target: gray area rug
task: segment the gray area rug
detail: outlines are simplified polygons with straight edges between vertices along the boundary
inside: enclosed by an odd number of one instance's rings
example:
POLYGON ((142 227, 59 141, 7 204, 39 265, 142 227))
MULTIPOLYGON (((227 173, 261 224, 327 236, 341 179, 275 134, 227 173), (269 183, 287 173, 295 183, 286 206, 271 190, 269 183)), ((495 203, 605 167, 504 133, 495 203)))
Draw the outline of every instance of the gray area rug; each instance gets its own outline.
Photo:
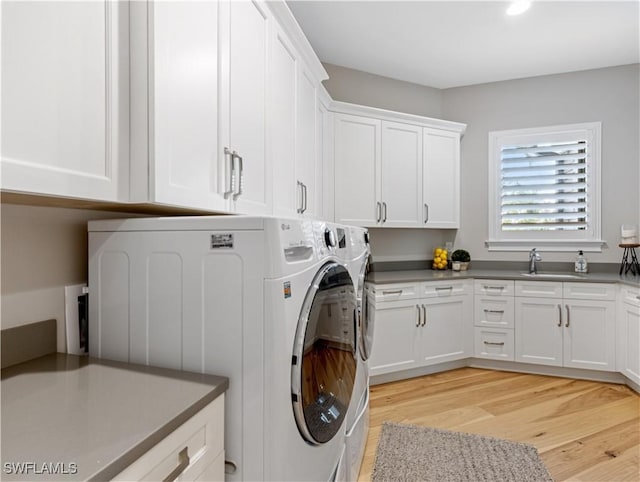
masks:
POLYGON ((483 482, 524 482, 553 481, 534 446, 495 438, 416 426, 384 422, 377 449, 372 478, 372 482, 403 481, 459 482, 464 481, 483 482))

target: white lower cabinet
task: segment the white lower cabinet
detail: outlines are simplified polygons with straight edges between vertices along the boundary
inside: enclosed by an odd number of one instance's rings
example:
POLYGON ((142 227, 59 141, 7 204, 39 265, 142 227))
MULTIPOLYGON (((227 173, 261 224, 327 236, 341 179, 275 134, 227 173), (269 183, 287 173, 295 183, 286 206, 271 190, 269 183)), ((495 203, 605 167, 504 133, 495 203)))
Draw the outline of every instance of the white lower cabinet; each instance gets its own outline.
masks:
POLYGON ((615 371, 615 284, 589 283, 532 282, 515 281, 515 360, 521 362, 577 368, 615 371), (519 296, 525 292, 530 296, 519 296))
POLYGON ((617 370, 637 384, 640 384, 640 288, 636 288, 627 286, 621 286, 618 308, 617 323, 617 370))
POLYGON ((506 280, 474 280, 474 357, 481 358, 514 361, 514 281, 506 280))
POLYGON ((176 429, 115 477, 112 480, 132 481, 137 480, 154 481, 159 480, 200 481, 224 481, 224 395, 221 395, 176 429))
POLYGON ((466 281, 429 282, 410 284, 369 285, 369 314, 374 327, 374 341, 370 362, 370 372, 372 376, 471 357, 473 343, 471 326, 472 314, 472 282, 466 281))

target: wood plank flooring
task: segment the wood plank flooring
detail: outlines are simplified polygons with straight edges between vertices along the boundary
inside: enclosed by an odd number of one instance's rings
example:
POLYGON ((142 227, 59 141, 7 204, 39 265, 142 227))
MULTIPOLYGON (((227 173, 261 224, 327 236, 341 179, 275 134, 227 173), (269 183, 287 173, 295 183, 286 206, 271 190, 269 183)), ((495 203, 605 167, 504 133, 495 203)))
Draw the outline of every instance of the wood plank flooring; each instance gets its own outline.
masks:
POLYGON ((532 444, 536 447, 555 481, 640 481, 640 397, 627 386, 571 379, 469 368, 464 368, 436 374, 371 387, 370 431, 358 481, 370 481, 379 434, 384 421, 413 424, 484 435, 532 444))

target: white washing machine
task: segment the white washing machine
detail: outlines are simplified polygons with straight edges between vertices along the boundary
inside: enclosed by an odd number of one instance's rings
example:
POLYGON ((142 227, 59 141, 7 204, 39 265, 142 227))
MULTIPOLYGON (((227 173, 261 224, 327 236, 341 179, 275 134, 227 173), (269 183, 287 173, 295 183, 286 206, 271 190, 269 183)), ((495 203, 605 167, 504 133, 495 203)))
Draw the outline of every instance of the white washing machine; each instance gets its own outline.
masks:
POLYGON ((370 255, 368 232, 365 228, 350 227, 348 238, 348 257, 346 261, 355 283, 358 308, 358 328, 357 333, 358 355, 356 377, 354 384, 354 392, 347 416, 347 430, 345 442, 345 456, 346 478, 351 481, 357 480, 364 454, 369 428, 369 375, 368 360, 373 340, 373 327, 367 315, 367 304, 365 298, 364 288, 366 272, 369 263, 370 255))
POLYGON ((228 376, 230 383, 225 405, 225 451, 227 480, 334 480, 345 451, 346 420, 357 370, 358 302, 352 277, 344 263, 348 247, 339 240, 348 228, 319 222, 236 216, 180 217, 97 221, 89 223, 90 356, 228 376))

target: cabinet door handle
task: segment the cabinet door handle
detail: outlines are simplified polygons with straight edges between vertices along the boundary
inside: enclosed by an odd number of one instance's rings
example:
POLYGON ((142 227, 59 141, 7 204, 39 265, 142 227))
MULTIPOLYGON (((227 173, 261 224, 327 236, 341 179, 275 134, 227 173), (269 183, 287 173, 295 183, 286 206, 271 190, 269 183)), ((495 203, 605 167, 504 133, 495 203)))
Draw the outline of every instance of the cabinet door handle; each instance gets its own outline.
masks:
POLYGON ((383 290, 382 293, 383 295, 400 294, 404 291, 401 289, 397 289, 399 290, 383 290))
MULTIPOLYGON (((296 180, 297 186, 297 192, 299 187, 299 199, 298 197, 299 204, 296 210, 299 215, 303 212, 303 191, 302 186, 303 184, 298 180, 297 182, 296 180)), ((298 192, 295 194, 298 195, 298 192)))
POLYGON ((232 152, 229 148, 225 147, 224 149, 225 169, 226 174, 225 179, 224 198, 228 198, 232 194, 235 192, 235 184, 236 180, 235 176, 234 157, 235 152, 232 152))
POLYGON ((424 327, 426 324, 426 309, 425 305, 422 305, 423 315, 423 321, 422 326, 424 327))
POLYGON ((384 224, 387 220, 387 206, 386 202, 383 202, 382 204, 384 212, 382 221, 384 224))
POLYGON ((505 287, 503 286, 495 286, 485 285, 483 286, 484 290, 497 290, 501 291, 505 289, 505 287))
POLYGON ((232 158, 234 155, 237 160, 238 158, 239 173, 238 180, 238 184, 237 182, 238 187, 237 191, 233 195, 234 201, 243 194, 243 172, 244 174, 243 165, 243 158, 234 151, 232 158))
POLYGON ((506 312, 503 310, 494 310, 484 309, 484 312, 487 313, 499 314, 503 314, 506 312))
POLYGON ((185 469, 189 466, 190 460, 188 453, 188 447, 184 447, 178 454, 178 464, 163 480, 163 482, 171 482, 175 480, 183 473, 185 469))
POLYGON ((640 295, 639 295, 635 297, 637 298, 636 299, 640 300, 640 295))
POLYGON ((484 341, 485 346, 486 345, 497 346, 504 346, 505 344, 505 342, 492 342, 484 341))
POLYGON ((303 193, 303 206, 302 213, 306 212, 308 205, 307 200, 308 202, 307 193, 307 188, 306 184, 302 183, 303 193))
POLYGON ((416 303, 417 315, 416 327, 418 327, 422 326, 421 315, 420 306, 417 304, 416 303))
POLYGON ((380 201, 376 202, 376 223, 378 223, 381 221, 382 213, 381 215, 382 209, 380 201))
POLYGON ((565 326, 566 327, 568 328, 570 325, 570 310, 569 305, 566 304, 565 306, 567 314, 567 318, 565 326))
POLYGON ((560 304, 557 305, 558 311, 558 322, 557 326, 560 327, 562 326, 562 309, 560 304))
POLYGON ((453 291, 453 286, 447 286, 445 287, 435 287, 435 290, 438 291, 449 290, 453 291))
POLYGON ((424 223, 426 224, 428 222, 429 216, 429 206, 426 202, 424 205, 425 209, 425 218, 424 223))

